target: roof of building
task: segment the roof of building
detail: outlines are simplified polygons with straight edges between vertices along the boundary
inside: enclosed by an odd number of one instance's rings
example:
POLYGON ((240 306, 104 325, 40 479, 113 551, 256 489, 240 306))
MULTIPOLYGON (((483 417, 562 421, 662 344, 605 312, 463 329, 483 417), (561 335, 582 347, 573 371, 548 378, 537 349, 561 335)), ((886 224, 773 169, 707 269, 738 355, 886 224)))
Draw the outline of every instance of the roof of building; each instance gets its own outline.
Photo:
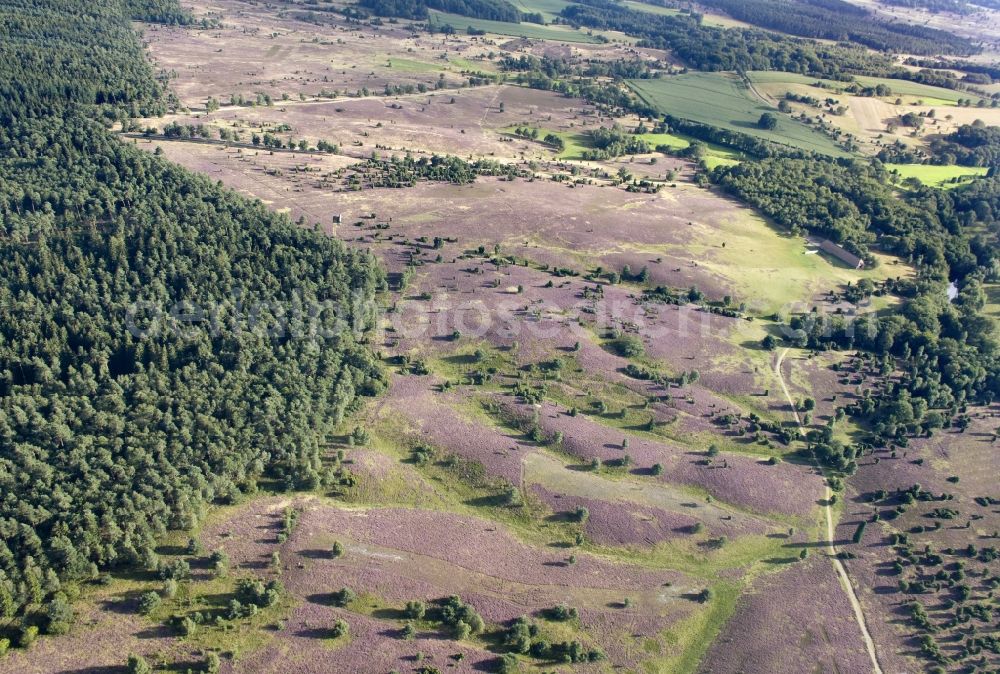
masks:
POLYGON ((823 240, 819 245, 821 250, 836 257, 847 264, 855 268, 863 265, 863 260, 859 257, 848 251, 841 246, 829 240, 823 240))

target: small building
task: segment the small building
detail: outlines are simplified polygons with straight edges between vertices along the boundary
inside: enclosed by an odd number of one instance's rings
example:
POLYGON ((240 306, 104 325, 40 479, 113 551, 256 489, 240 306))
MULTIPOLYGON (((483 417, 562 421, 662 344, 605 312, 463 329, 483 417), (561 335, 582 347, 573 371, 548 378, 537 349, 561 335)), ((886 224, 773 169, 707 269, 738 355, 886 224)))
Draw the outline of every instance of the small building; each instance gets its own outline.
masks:
POLYGON ((840 260, 849 266, 855 269, 862 269, 865 265, 864 260, 850 252, 841 246, 829 240, 823 240, 819 245, 819 249, 828 254, 840 260))
POLYGON ((336 214, 332 215, 332 220, 333 224, 342 224, 342 214, 336 214))

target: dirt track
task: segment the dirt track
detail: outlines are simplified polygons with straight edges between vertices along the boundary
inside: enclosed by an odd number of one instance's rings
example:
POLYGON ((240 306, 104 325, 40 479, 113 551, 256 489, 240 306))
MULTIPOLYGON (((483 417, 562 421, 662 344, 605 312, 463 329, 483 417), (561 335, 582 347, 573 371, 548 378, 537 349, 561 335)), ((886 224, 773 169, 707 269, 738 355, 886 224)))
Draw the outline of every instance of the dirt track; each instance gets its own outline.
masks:
MULTIPOLYGON (((844 565, 838 557, 838 552, 834 544, 834 525, 830 500, 833 491, 827 485, 826 490, 827 504, 824 508, 827 530, 827 545, 830 557, 836 569, 843 588, 853 608, 855 616, 872 663, 872 671, 876 674, 884 674, 878 661, 874 643, 867 626, 862 607, 844 565)), ((804 434, 804 430, 793 400, 787 388, 781 369, 782 362, 790 349, 786 348, 780 352, 775 363, 775 371, 778 377, 783 393, 791 408, 793 416, 799 428, 800 433, 804 434)))

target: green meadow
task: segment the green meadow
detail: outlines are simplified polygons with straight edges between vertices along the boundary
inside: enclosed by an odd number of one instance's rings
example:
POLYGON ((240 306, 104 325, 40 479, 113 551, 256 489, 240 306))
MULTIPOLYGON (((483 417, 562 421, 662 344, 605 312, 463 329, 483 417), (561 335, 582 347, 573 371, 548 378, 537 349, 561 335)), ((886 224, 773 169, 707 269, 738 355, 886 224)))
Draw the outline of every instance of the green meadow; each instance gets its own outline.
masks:
POLYGON ((775 142, 831 156, 844 157, 849 155, 822 133, 779 113, 748 90, 735 75, 727 73, 690 73, 681 75, 649 80, 630 80, 629 85, 646 102, 661 112, 684 119, 751 135, 775 142), (757 124, 761 114, 767 112, 775 113, 779 123, 774 130, 761 129, 757 124))

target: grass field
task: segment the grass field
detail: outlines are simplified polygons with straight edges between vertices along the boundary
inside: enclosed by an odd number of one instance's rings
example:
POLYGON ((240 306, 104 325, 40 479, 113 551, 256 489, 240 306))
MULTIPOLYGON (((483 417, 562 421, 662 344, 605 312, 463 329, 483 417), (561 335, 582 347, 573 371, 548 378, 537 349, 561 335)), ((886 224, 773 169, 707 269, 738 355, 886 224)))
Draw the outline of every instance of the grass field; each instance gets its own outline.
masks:
MULTIPOLYGON (((678 134, 664 133, 647 133, 639 136, 654 147, 665 145, 677 150, 683 150, 690 146, 693 139, 678 134)), ((703 160, 710 169, 720 165, 728 165, 739 163, 740 159, 739 154, 729 149, 713 144, 706 144, 708 148, 703 160)))
POLYGON ((392 69, 403 72, 412 72, 416 73, 425 72, 433 72, 445 69, 441 66, 426 62, 402 58, 391 58, 386 62, 392 69))
POLYGON ((642 99, 662 112, 685 119, 751 135, 775 142, 831 156, 844 157, 848 154, 836 146, 833 141, 819 132, 778 113, 778 127, 773 130, 763 130, 756 125, 763 112, 777 112, 774 108, 765 104, 744 88, 741 82, 732 75, 723 73, 692 73, 658 80, 633 80, 628 83, 642 99))
POLYGON ((988 167, 943 166, 914 164, 886 164, 886 168, 898 172, 900 179, 917 178, 925 185, 937 187, 954 187, 969 181, 975 176, 987 175, 988 167), (948 182, 954 178, 962 179, 957 183, 948 182))
POLYGON ((545 21, 550 23, 564 8, 572 3, 566 0, 514 0, 513 3, 519 10, 525 13, 540 13, 543 17, 545 21))
POLYGON ((450 25, 457 31, 464 31, 469 27, 491 34, 566 42, 589 43, 595 44, 602 42, 599 38, 570 28, 543 26, 529 23, 510 23, 472 18, 430 10, 430 23, 440 25, 450 25))
MULTIPOLYGON (((646 3, 638 0, 624 0, 622 4, 628 8, 636 11, 640 11, 663 16, 669 16, 681 14, 680 10, 646 3)), ((702 24, 709 26, 713 26, 726 28, 741 27, 748 27, 748 24, 722 15, 709 13, 702 13, 702 24)))
POLYGON ((633 0, 624 0, 623 4, 630 9, 646 12, 659 15, 666 15, 668 16, 680 14, 680 10, 672 8, 662 7, 657 5, 653 5, 633 0))
MULTIPOLYGON (((897 79, 857 76, 856 80, 864 86, 887 85, 892 91, 892 95, 885 98, 906 97, 918 98, 928 105, 955 105, 959 99, 972 98, 977 102, 979 98, 963 92, 897 79)), ((747 74, 754 84, 783 84, 812 85, 818 81, 822 81, 827 86, 837 91, 842 91, 849 83, 830 80, 826 80, 801 74, 775 71, 752 71, 747 74)))

